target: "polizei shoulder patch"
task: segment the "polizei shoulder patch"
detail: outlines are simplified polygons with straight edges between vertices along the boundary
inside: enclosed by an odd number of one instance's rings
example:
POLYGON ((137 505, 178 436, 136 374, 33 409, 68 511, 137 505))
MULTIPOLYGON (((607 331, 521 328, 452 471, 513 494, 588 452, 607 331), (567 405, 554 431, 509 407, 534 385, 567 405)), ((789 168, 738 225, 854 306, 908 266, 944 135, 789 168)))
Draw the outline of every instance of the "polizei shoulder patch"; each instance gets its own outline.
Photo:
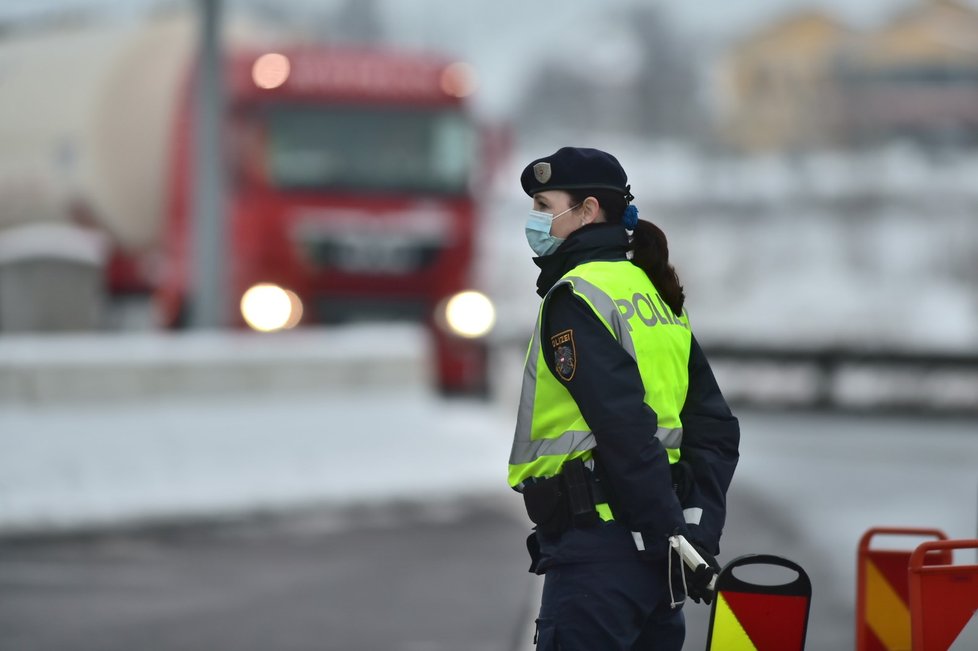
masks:
POLYGON ((563 381, 570 381, 573 377, 576 370, 576 350, 573 335, 573 330, 569 329, 561 332, 551 337, 551 343, 554 352, 555 368, 558 375, 563 381))

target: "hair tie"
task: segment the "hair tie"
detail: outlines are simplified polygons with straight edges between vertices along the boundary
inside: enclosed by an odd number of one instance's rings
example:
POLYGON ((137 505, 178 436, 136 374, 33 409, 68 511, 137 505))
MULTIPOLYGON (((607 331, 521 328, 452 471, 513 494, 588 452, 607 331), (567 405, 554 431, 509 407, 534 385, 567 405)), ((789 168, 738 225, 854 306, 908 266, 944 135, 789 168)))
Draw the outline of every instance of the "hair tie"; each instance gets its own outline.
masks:
POLYGON ((638 221, 638 210, 636 206, 631 204, 626 207, 622 217, 622 222, 627 230, 633 230, 636 228, 638 221))

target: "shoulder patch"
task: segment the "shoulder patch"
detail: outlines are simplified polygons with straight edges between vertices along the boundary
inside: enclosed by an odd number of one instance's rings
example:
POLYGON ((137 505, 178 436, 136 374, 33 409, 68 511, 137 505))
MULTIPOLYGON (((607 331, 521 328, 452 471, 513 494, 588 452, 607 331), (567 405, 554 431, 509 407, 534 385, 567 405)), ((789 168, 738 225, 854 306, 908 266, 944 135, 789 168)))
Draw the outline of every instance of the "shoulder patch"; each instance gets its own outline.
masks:
POLYGON ((554 365, 558 376, 565 381, 570 381, 574 376, 576 369, 576 350, 573 335, 573 330, 569 329, 561 332, 551 337, 551 343, 554 353, 554 365))

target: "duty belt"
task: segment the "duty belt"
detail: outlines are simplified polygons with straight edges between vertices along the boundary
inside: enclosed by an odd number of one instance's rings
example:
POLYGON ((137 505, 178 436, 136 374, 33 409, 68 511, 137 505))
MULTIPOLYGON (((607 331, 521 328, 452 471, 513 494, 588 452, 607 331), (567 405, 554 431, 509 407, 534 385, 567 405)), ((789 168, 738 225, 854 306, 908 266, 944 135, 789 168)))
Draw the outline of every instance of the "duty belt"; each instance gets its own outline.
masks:
MULTIPOLYGON (((611 488, 600 474, 588 469, 579 458, 563 463, 560 474, 547 478, 529 478, 524 482, 523 495, 528 515, 537 527, 538 531, 547 535, 558 535, 573 527, 582 528, 596 526, 602 519, 597 509, 598 505, 606 505, 613 513, 615 504, 611 488)), ((674 490, 683 505, 693 487, 692 470, 686 462, 680 461, 670 466, 674 490)))
POLYGON ((528 515, 537 526, 537 530, 547 535, 558 535, 572 527, 582 528, 596 526, 601 520, 595 505, 609 503, 608 493, 595 473, 586 468, 579 458, 563 463, 560 474, 549 478, 528 480, 524 485, 523 494, 528 515))

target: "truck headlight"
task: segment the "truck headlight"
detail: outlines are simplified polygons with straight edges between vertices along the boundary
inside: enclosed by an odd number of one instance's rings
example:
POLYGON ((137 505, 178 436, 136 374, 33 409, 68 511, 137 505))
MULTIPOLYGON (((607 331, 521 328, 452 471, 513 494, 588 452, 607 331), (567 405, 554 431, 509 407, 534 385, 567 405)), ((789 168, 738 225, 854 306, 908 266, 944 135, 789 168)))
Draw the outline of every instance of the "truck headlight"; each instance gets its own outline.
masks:
POLYGON ((302 303, 298 296, 293 292, 273 284, 263 283, 252 286, 241 297, 240 307, 241 313, 248 326, 257 331, 264 332, 269 332, 296 327, 301 320, 303 308, 302 303))
POLYGON ((495 322, 495 309, 492 302, 486 295, 474 290, 468 290, 453 295, 442 303, 438 311, 438 321, 451 333, 464 338, 477 338, 485 336, 492 328, 495 322))

